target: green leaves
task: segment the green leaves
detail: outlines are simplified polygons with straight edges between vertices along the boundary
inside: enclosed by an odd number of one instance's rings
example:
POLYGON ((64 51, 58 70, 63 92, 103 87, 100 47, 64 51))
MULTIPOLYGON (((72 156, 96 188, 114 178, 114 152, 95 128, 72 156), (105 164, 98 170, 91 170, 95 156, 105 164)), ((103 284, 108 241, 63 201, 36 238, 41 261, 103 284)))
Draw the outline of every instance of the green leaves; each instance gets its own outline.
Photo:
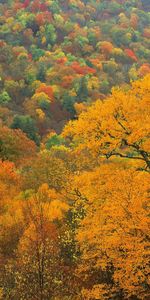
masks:
POLYGON ((16 129, 20 128, 23 132, 27 134, 28 137, 32 140, 38 145, 39 145, 40 139, 38 133, 38 131, 36 127, 35 122, 31 117, 27 115, 25 116, 16 115, 14 118, 12 123, 11 126, 12 129, 16 129))
POLYGON ((5 91, 2 91, 1 95, 0 93, 0 105, 7 105, 11 100, 11 98, 7 92, 8 91, 3 90, 5 91))

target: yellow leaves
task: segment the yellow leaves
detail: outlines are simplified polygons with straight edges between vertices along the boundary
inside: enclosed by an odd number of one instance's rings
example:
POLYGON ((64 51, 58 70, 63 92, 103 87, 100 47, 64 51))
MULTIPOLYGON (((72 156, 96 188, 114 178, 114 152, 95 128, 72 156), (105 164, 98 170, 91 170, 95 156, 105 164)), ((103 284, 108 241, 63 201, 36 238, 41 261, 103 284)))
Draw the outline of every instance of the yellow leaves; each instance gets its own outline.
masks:
POLYGON ((40 26, 40 32, 43 33, 45 32, 45 30, 44 26, 40 26))
POLYGON ((57 95, 60 91, 60 87, 57 85, 52 85, 52 87, 54 94, 56 94, 57 95))
POLYGON ((91 290, 86 289, 82 289, 82 296, 85 298, 83 299, 92 300, 90 299, 101 300, 108 299, 107 294, 108 296, 108 286, 105 284, 97 284, 96 286, 95 284, 91 290))
POLYGON ((50 102, 50 100, 47 94, 43 92, 39 92, 35 94, 34 94, 32 98, 32 100, 33 100, 39 103, 41 101, 45 101, 50 102))
POLYGON ((57 28, 62 28, 62 27, 64 23, 64 18, 59 14, 54 14, 54 18, 55 22, 57 28))
POLYGON ((65 54, 59 46, 59 48, 57 47, 54 53, 52 54, 54 54, 56 59, 60 58, 64 58, 65 56, 65 54))
MULTIPOLYGON (((147 281, 147 268, 149 259, 147 251, 149 231, 148 202, 149 178, 149 173, 135 171, 131 166, 113 163, 108 164, 103 164, 97 169, 83 173, 75 177, 74 182, 75 189, 79 191, 76 196, 76 206, 78 209, 82 206, 86 213, 83 219, 78 221, 80 226, 77 232, 77 238, 82 254, 82 264, 90 271, 90 266, 92 262, 95 269, 101 269, 105 270, 109 268, 109 264, 113 263, 114 272, 113 276, 115 283, 125 290, 128 295, 133 293, 134 287, 138 295, 142 290, 142 283, 147 281)), ((98 291, 96 287, 92 295, 92 299, 96 299, 98 291)), ((87 292, 86 299, 91 296, 91 291, 83 291, 87 292)), ((81 271, 79 266, 80 273, 84 272, 81 265, 81 271)), ((109 293, 105 298, 107 299, 111 297, 109 293)))
POLYGON ((10 26, 13 25, 14 21, 14 18, 12 17, 10 17, 6 19, 6 23, 10 26))
POLYGON ((46 78, 48 82, 49 80, 49 83, 52 79, 52 77, 53 79, 55 75, 56 77, 56 71, 53 66, 50 70, 48 69, 46 73, 46 78))
POLYGON ((129 70, 129 74, 128 72, 130 80, 136 80, 138 76, 137 71, 135 67, 133 67, 129 70))
POLYGON ((41 41, 42 45, 46 43, 46 38, 47 37, 43 36, 41 41))
POLYGON ((75 103, 74 107, 76 111, 77 115, 80 115, 82 112, 87 110, 87 108, 86 104, 82 103, 75 103))
POLYGON ((4 292, 2 287, 1 289, 0 287, 0 300, 4 299, 3 298, 4 293, 2 292, 4 292))
POLYGON ((15 31, 21 32, 23 28, 23 26, 19 23, 15 23, 12 28, 14 32, 15 31))
MULTIPOLYGON (((76 103, 75 108, 79 116, 78 120, 69 122, 66 126, 62 135, 66 138, 66 144, 71 147, 55 145, 49 152, 43 146, 29 169, 23 168, 24 187, 32 190, 24 192, 24 198, 19 200, 18 194, 20 190, 18 181, 20 177, 14 169, 14 165, 8 162, 0 162, 0 197, 2 201, 2 218, 4 232, 18 226, 19 230, 23 232, 22 237, 16 235, 19 241, 18 252, 21 258, 19 263, 26 266, 30 260, 29 266, 36 268, 35 257, 47 252, 48 261, 50 265, 54 254, 58 248, 54 248, 52 244, 56 237, 70 247, 72 258, 77 261, 77 257, 71 248, 76 247, 75 240, 80 251, 80 264, 77 271, 86 280, 87 287, 90 280, 90 288, 82 289, 82 299, 114 299, 113 292, 118 292, 118 287, 123 290, 127 299, 135 294, 140 299, 142 292, 145 296, 145 287, 148 283, 149 263, 149 251, 148 247, 149 231, 149 173, 138 171, 143 165, 143 154, 149 156, 150 142, 149 135, 150 131, 149 122, 150 113, 149 106, 149 75, 141 81, 132 84, 131 90, 127 92, 120 89, 113 89, 111 95, 103 101, 98 100, 89 108, 83 103, 76 103), (114 288, 104 284, 96 284, 95 273, 99 279, 101 274, 108 275, 114 284, 114 288), (72 203, 70 219, 65 220, 66 213, 70 209, 68 202, 72 203), (62 224, 61 233, 56 230, 57 224, 62 224), (124 161, 126 154, 129 159, 124 161), (110 156, 110 160, 105 160, 110 156), (61 235, 63 231, 63 239, 61 235)), ((58 86, 46 86, 37 81, 33 85, 36 91, 31 101, 43 105, 43 100, 49 102, 54 93, 58 92, 58 86)), ((98 88, 99 83, 93 75, 88 83, 89 90, 98 88)), ((40 107, 35 105, 37 117, 42 121, 46 116, 40 107)), ((52 138, 55 132, 50 132, 46 139, 52 138)), ((74 93, 72 89, 69 94, 74 93)), ((49 272, 50 267, 46 267, 49 272)))
POLYGON ((129 39, 133 38, 132 37, 132 34, 130 33, 126 33, 125 37, 129 39))
POLYGON ((126 156, 130 158, 133 156, 143 159, 139 150, 141 149, 149 152, 149 142, 148 142, 150 135, 150 107, 149 103, 150 85, 150 77, 148 74, 144 79, 133 83, 130 91, 125 92, 125 91, 118 89, 113 89, 110 97, 103 102, 101 101, 97 101, 85 112, 81 113, 78 120, 69 122, 66 126, 63 132, 63 135, 76 145, 76 149, 89 149, 95 156, 100 155, 109 155, 117 153, 122 156, 126 156))
POLYGON ((143 149, 148 152, 150 149, 150 138, 148 140, 147 138, 144 142, 143 140, 143 149))
POLYGON ((37 194, 40 198, 40 200, 44 201, 44 202, 48 200, 47 198, 49 198, 49 189, 48 184, 45 183, 41 185, 38 190, 38 194, 37 194))
POLYGON ((41 86, 41 81, 37 80, 33 81, 33 83, 31 85, 32 89, 35 90, 38 88, 39 88, 40 84, 41 86))
POLYGON ((89 78, 87 88, 88 86, 88 90, 91 91, 95 89, 99 89, 100 85, 99 80, 98 78, 93 76, 94 77, 89 78))
POLYGON ((19 244, 19 251, 23 253, 26 251, 31 251, 31 248, 29 248, 29 246, 32 247, 31 246, 30 243, 36 240, 35 233, 35 227, 34 223, 30 223, 29 227, 24 231, 24 235, 22 237, 19 244))
POLYGON ((28 199, 27 206, 27 211, 30 207, 30 212, 33 217, 34 215, 34 219, 37 220, 41 218, 41 213, 42 211, 42 216, 45 220, 50 221, 62 219, 64 216, 64 214, 69 208, 62 198, 62 196, 53 189, 49 189, 48 185, 46 184, 42 184, 39 189, 38 192, 28 199))
POLYGON ((145 97, 148 99, 146 100, 150 100, 147 98, 149 96, 150 92, 150 74, 147 74, 143 79, 136 81, 132 83, 132 90, 134 94, 138 92, 138 94, 139 92, 138 97, 140 96, 143 96, 145 99, 145 97))
POLYGON ((113 55, 118 56, 124 55, 123 54, 123 50, 120 48, 114 48, 112 51, 113 55))
POLYGON ((25 52, 23 52, 19 54, 17 58, 20 60, 24 59, 28 59, 28 54, 25 52))
POLYGON ((36 113, 39 119, 42 121, 45 119, 45 113, 40 109, 36 109, 36 113))
POLYGON ((75 97, 77 96, 75 89, 72 89, 69 93, 70 96, 75 97))
POLYGON ((62 219, 64 216, 64 214, 69 208, 67 204, 62 202, 58 200, 54 200, 54 202, 53 200, 49 206, 48 211, 49 209, 49 219, 52 221, 57 219, 58 220, 62 219))

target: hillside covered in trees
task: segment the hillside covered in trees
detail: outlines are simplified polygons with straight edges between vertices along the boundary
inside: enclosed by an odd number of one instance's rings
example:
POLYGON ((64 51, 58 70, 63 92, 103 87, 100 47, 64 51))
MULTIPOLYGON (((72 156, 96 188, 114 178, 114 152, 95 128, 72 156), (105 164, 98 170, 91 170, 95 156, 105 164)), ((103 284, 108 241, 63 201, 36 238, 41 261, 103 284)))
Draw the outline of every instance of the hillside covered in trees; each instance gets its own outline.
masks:
POLYGON ((0 299, 5 300, 150 300, 150 294, 150 120, 150 0, 46 0, 0 0, 0 224, 1 228, 0 243, 0 299))
POLYGON ((85 1, 76 0, 48 1, 37 0, 33 1, 26 0, 8 1, 1 1, 0 8, 1 15, 0 20, 1 27, 0 32, 0 59, 1 63, 0 76, 1 93, 0 98, 0 116, 7 127, 20 128, 33 140, 38 144, 43 137, 53 130, 60 134, 66 120, 76 117, 76 113, 97 99, 102 99, 111 92, 111 87, 129 84, 130 80, 135 80, 142 77, 150 72, 150 36, 148 7, 149 1, 132 0, 128 1, 121 0, 115 1, 97 1, 93 0, 85 1))

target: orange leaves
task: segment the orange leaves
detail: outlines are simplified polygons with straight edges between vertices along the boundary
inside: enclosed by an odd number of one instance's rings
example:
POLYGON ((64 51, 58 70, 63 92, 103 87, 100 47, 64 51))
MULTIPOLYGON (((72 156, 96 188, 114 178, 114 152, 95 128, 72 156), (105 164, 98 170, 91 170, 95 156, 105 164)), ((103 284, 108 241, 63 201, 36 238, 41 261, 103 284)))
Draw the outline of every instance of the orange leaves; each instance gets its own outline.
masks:
POLYGON ((66 57, 62 57, 60 58, 59 58, 55 61, 59 64, 62 65, 66 63, 67 62, 67 58, 66 57))
POLYGON ((80 115, 82 112, 87 110, 87 105, 86 105, 82 103, 75 103, 75 105, 74 105, 77 115, 80 115))
POLYGON ((150 37, 150 29, 149 28, 145 28, 143 32, 144 37, 149 39, 150 37))
MULTIPOLYGON (((38 149, 21 130, 13 130, 4 126, 0 126, 0 203, 3 243, 2 241, 3 266, 7 260, 4 276, 3 299, 85 299, 90 300, 129 299, 135 298, 145 300, 148 296, 147 288, 149 281, 149 183, 150 153, 150 75, 150 65, 146 63, 149 54, 147 47, 150 33, 146 23, 146 10, 142 8, 142 1, 131 1, 119 0, 113 1, 55 0, 25 0, 7 1, 3 0, 0 6, 3 15, 0 19, 2 27, 1 58, 2 65, 0 71, 1 75, 0 82, 5 94, 9 94, 11 98, 0 110, 0 116, 4 124, 11 125, 14 114, 29 114, 34 120, 41 137, 38 149), (66 126, 63 132, 64 140, 58 135, 71 114, 72 120, 66 126), (144 79, 133 83, 129 89, 129 79, 133 80, 146 75, 144 79), (124 84, 124 88, 114 88, 109 96, 111 86, 124 84), (141 61, 137 64, 139 56, 141 61)), ((34 136, 32 120, 26 120, 21 117, 20 121, 15 118, 12 127, 19 122, 30 137, 34 136)))
POLYGON ((102 64, 100 60, 100 57, 99 59, 97 58, 91 58, 90 61, 98 70, 102 70, 102 64))
POLYGON ((99 42, 97 46, 98 46, 103 54, 107 56, 105 57, 108 57, 112 51, 113 49, 113 44, 112 43, 107 41, 102 41, 104 42, 99 42))
POLYGON ((36 150, 36 146, 33 141, 32 141, 19 129, 13 130, 3 126, 4 127, 0 127, 0 132, 1 152, 1 158, 5 160, 9 160, 15 162, 16 165, 22 166, 28 162, 28 160, 32 158, 35 154, 36 150))
POLYGON ((5 205, 8 205, 7 201, 13 201, 13 198, 16 196, 20 189, 21 181, 20 175, 17 172, 15 168, 14 163, 7 161, 1 161, 0 159, 0 206, 3 212, 5 205))
POLYGON ((9 182, 15 182, 18 177, 17 173, 15 171, 15 167, 14 163, 7 161, 1 161, 0 159, 0 179, 5 181, 7 182, 11 181, 9 182))
POLYGON ((68 88, 71 86, 74 79, 75 78, 71 75, 66 75, 66 77, 65 75, 61 84, 62 87, 67 89, 68 88))
POLYGON ((144 64, 139 68, 138 73, 140 77, 147 76, 145 75, 150 74, 150 64, 144 64))
POLYGON ((0 218, 1 234, 0 238, 1 250, 1 260, 3 257, 11 256, 17 241, 20 230, 21 232, 21 227, 22 215, 20 203, 17 199, 17 197, 20 191, 21 183, 21 177, 18 173, 13 163, 8 161, 2 162, 0 159, 0 218))
POLYGON ((48 86, 44 83, 43 83, 37 88, 36 92, 39 93, 43 92, 44 93, 48 96, 50 100, 53 100, 54 98, 53 90, 51 86, 48 86))
POLYGON ((51 12, 47 11, 45 12, 41 12, 36 15, 35 19, 38 25, 40 26, 44 25, 44 24, 49 22, 49 24, 52 20, 52 16, 51 12))
POLYGON ((101 44, 101 48, 103 52, 105 52, 110 53, 113 49, 113 45, 109 42, 104 42, 102 43, 101 44))
POLYGON ((136 14, 132 14, 131 17, 130 22, 131 26, 135 29, 137 28, 139 19, 137 15, 136 14))
POLYGON ((74 71, 79 74, 82 75, 90 74, 94 74, 96 71, 96 70, 90 67, 86 66, 79 66, 81 65, 77 62, 73 62, 71 66, 74 71))

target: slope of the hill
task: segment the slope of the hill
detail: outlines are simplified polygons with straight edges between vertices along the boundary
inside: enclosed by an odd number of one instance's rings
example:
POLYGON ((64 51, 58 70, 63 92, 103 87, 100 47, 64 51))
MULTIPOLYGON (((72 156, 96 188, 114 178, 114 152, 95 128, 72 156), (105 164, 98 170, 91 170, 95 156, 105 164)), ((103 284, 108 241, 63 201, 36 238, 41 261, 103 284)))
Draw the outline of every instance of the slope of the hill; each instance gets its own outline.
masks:
POLYGON ((150 17, 148 12, 149 6, 149 1, 132 0, 128 1, 120 0, 113 1, 73 0, 56 1, 28 0, 22 1, 2 0, 0 4, 0 26, 0 60, 1 64, 0 73, 0 118, 5 125, 12 128, 19 128, 38 144, 42 138, 46 142, 50 133, 54 130, 59 133, 67 120, 74 117, 90 103, 98 99, 103 99, 111 90, 112 86, 128 84, 132 80, 142 77, 150 72, 150 59, 149 40, 150 34, 149 23, 150 17))
MULTIPOLYGON (((7 300, 150 300, 150 262, 149 249, 150 233, 149 229, 150 219, 149 209, 150 189, 149 183, 150 167, 150 75, 146 75, 143 79, 133 82, 128 90, 120 89, 114 89, 105 101, 96 101, 84 111, 80 115, 78 119, 69 121, 65 127, 61 136, 64 141, 64 145, 56 145, 47 151, 42 144, 39 152, 34 145, 20 130, 13 130, 6 127, 0 128, 0 152, 2 156, 0 163, 0 221, 1 225, 0 246, 0 300, 7 300)), ((58 141, 54 135, 51 144, 58 141)))

